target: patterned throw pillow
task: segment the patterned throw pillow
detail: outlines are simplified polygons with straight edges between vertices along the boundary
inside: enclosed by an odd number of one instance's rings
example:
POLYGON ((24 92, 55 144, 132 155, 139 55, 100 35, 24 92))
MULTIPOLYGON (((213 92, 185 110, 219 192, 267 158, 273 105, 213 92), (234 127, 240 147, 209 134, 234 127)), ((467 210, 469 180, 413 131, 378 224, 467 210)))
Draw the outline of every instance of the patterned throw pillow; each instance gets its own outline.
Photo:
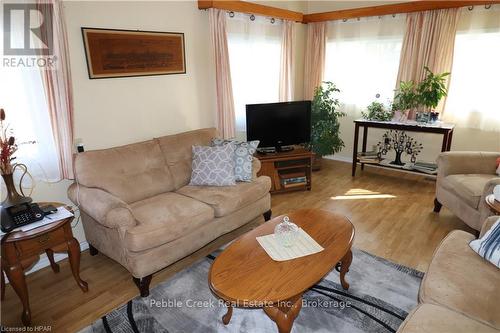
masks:
POLYGON ((203 185, 220 186, 235 185, 234 166, 234 158, 235 146, 231 144, 214 147, 196 146, 192 146, 193 159, 192 164, 192 173, 190 183, 190 185, 203 185))
POLYGON ((236 146, 234 158, 235 162, 235 168, 234 172, 236 181, 240 181, 249 182, 252 180, 252 164, 253 154, 255 153, 260 141, 257 140, 248 142, 243 142, 232 140, 226 140, 216 138, 212 139, 212 146, 222 146, 232 144, 236 146))
POLYGON ((469 245, 472 249, 482 257, 490 262, 500 268, 500 217, 491 228, 484 234, 482 238, 476 240, 470 241, 469 245))

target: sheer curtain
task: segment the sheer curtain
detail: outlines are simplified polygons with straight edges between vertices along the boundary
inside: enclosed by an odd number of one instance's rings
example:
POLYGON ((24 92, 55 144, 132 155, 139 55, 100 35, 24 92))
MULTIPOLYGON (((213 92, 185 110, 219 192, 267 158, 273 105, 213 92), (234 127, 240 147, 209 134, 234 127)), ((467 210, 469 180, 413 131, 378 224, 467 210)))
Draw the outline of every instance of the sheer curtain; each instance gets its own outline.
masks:
MULTIPOLYGON (((0 107, 6 110, 6 122, 14 135, 19 146, 18 150, 15 155, 17 157, 16 162, 26 164, 30 173, 36 180, 51 181, 56 181, 60 179, 59 159, 55 143, 41 74, 37 67, 25 67, 21 66, 15 67, 0 66, 0 107)), ((22 20, 13 20, 11 28, 11 42, 13 47, 22 47, 24 35, 22 20)))
POLYGON ((482 6, 478 6, 471 10, 462 7, 456 35, 453 64, 449 92, 445 110, 443 116, 444 121, 451 122, 461 127, 500 132, 500 86, 499 82, 500 74, 500 5, 493 5, 488 10, 482 6))
POLYGON ((254 16, 255 20, 250 20, 250 16, 245 14, 235 14, 234 17, 227 18, 228 46, 235 107, 236 132, 246 132, 246 104, 279 102, 280 65, 282 32, 282 22, 276 19, 273 24, 269 18, 254 16))
POLYGON ((402 42, 405 29, 405 17, 401 15, 393 16, 371 17, 355 20, 328 22, 324 81, 333 81, 341 91, 339 98, 346 112, 351 116, 356 117, 373 101, 378 97, 378 101, 385 103, 393 97, 399 63, 402 42))

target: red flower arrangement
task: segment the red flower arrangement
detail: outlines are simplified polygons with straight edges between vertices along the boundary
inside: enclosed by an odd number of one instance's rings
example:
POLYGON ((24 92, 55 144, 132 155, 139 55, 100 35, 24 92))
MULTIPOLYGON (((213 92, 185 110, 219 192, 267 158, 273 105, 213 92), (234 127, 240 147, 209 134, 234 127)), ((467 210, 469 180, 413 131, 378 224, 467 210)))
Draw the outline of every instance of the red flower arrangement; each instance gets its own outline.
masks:
POLYGON ((12 162, 15 158, 13 155, 17 150, 17 146, 14 136, 10 135, 8 136, 9 129, 9 125, 4 126, 4 123, 6 116, 4 109, 0 109, 0 172, 2 175, 11 174, 13 173, 14 166, 12 162))

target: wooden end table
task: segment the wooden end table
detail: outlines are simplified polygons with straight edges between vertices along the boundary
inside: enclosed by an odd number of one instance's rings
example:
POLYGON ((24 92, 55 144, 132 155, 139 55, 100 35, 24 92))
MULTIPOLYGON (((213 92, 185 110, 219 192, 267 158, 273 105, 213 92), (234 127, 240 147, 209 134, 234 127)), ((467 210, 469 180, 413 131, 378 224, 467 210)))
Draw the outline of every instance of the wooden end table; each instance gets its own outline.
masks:
POLYGON ((500 202, 495 199, 494 194, 489 194, 491 195, 486 196, 485 200, 487 204, 490 208, 492 212, 496 214, 500 214, 500 202))
MULTIPOLYGON (((66 219, 30 230, 25 232, 21 231, 10 233, 1 245, 1 299, 5 298, 4 297, 5 284, 3 274, 5 272, 11 285, 23 304, 22 320, 23 324, 27 326, 31 324, 31 312, 29 304, 29 300, 28 291, 25 279, 24 271, 32 266, 40 258, 40 254, 46 253, 52 269, 55 273, 59 273, 59 267, 54 258, 54 253, 61 252, 68 252, 69 261, 73 275, 78 285, 84 292, 88 292, 88 284, 80 278, 79 272, 80 260, 80 249, 79 242, 73 237, 71 225, 72 217, 66 219)), ((62 203, 50 203, 52 205, 57 207, 64 206, 62 203)), ((49 204, 49 203, 38 203, 42 207, 49 204)))
POLYGON ((258 243, 256 237, 273 233, 276 225, 281 222, 283 216, 278 216, 244 235, 229 246, 214 260, 209 273, 209 285, 213 293, 226 302, 228 309, 222 320, 225 325, 229 324, 233 310, 233 306, 252 308, 263 308, 264 312, 275 322, 280 333, 290 333, 294 320, 298 315, 302 306, 302 295, 306 291, 333 269, 340 262, 340 280, 343 288, 348 289, 349 285, 345 280, 345 276, 349 269, 352 259, 351 247, 354 237, 354 227, 346 217, 322 210, 312 209, 306 209, 294 212, 288 215, 292 221, 304 230, 323 247, 323 251, 312 255, 282 262, 273 261, 258 243))

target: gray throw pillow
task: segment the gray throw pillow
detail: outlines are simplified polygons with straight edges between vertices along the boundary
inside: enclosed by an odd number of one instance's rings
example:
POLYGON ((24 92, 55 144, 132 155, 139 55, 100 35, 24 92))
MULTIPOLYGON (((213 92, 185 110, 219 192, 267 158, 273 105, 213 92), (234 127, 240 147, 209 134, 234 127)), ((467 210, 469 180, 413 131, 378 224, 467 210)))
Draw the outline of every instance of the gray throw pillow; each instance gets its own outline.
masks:
POLYGON ((231 144, 213 147, 197 146, 192 146, 192 152, 193 156, 192 165, 192 173, 190 183, 190 185, 201 185, 220 186, 235 185, 234 166, 234 156, 235 146, 231 144))
POLYGON ((257 140, 248 142, 243 142, 232 140, 227 140, 215 138, 211 140, 213 146, 221 146, 225 145, 232 144, 236 147, 234 156, 235 164, 235 168, 234 172, 236 181, 241 181, 250 182, 252 179, 252 162, 253 154, 255 153, 260 141, 257 140))

